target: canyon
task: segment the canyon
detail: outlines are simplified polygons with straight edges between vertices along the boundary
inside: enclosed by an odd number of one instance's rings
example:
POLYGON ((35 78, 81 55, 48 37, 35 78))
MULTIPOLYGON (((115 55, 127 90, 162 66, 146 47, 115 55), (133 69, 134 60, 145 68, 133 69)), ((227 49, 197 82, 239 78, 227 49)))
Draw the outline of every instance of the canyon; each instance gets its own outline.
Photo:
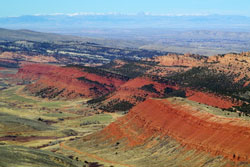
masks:
MULTIPOLYGON (((7 67, 0 68, 3 85, 0 91, 3 95, 0 105, 5 113, 3 117, 26 121, 20 133, 7 131, 10 123, 0 119, 0 126, 4 127, 2 131, 1 142, 8 144, 14 143, 18 145, 23 144, 55 153, 70 157, 82 165, 95 164, 102 166, 128 166, 149 167, 182 166, 226 166, 249 166, 250 161, 249 157, 250 149, 248 142, 250 141, 249 102, 250 83, 249 52, 244 53, 219 55, 208 57, 190 54, 170 54, 137 60, 116 59, 106 64, 95 64, 91 65, 55 63, 55 59, 47 59, 42 63, 37 63, 41 59, 34 58, 27 61, 18 61, 18 68, 11 69, 7 67), (44 124, 44 129, 37 129, 40 124, 44 124), (32 139, 40 141, 34 144, 32 139), (34 114, 31 118, 30 113, 34 114)), ((5 52, 2 61, 13 61, 21 58, 5 52)), ((71 162, 68 158, 66 162, 71 162)))

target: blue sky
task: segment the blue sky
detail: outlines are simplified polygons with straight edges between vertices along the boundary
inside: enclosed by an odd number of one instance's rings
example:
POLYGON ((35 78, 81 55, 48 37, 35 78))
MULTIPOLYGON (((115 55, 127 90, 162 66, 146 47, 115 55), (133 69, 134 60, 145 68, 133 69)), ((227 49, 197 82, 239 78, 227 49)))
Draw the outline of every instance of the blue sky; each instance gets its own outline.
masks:
POLYGON ((133 14, 141 12, 148 12, 154 14, 174 14, 172 15, 181 14, 220 14, 237 15, 241 15, 250 16, 250 0, 1 0, 0 7, 0 17, 13 16, 29 15, 38 14, 43 14, 64 13, 66 14, 83 12, 90 13, 107 13, 111 12, 127 14, 128 13, 133 14))

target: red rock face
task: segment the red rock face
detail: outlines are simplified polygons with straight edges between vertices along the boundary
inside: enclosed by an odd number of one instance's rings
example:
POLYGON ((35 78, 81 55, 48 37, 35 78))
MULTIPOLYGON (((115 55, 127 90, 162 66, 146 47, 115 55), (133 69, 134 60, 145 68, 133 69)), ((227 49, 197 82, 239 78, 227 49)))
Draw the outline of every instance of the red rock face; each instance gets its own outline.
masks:
POLYGON ((58 97, 66 98, 87 97, 94 97, 102 95, 114 90, 118 86, 124 83, 124 81, 114 78, 108 78, 104 76, 100 76, 98 75, 85 72, 77 68, 69 68, 50 65, 34 64, 28 64, 19 69, 17 76, 24 80, 31 80, 35 81, 34 83, 29 85, 26 87, 30 92, 34 93, 34 94, 38 92, 43 93, 40 91, 46 91, 46 95, 49 97, 53 97, 56 93, 58 97), (79 80, 79 78, 84 76, 85 80, 79 80))
POLYGON ((225 157, 234 161, 246 161, 250 162, 250 145, 248 144, 250 140, 250 122, 234 118, 229 118, 213 115, 206 112, 202 112, 202 108, 189 105, 185 102, 183 103, 180 99, 176 100, 166 100, 148 99, 148 100, 136 106, 125 116, 112 123, 102 131, 100 135, 107 139, 112 139, 114 142, 122 139, 127 141, 129 147, 140 145, 146 142, 150 138, 158 136, 169 136, 177 141, 187 148, 203 151, 216 155, 222 155, 225 157))
POLYGON ((165 84, 154 81, 147 77, 139 77, 131 80, 130 80, 122 85, 113 93, 112 93, 106 101, 107 102, 111 101, 116 99, 123 100, 127 101, 133 104, 137 104, 142 101, 138 100, 138 96, 139 98, 160 97, 164 93, 164 89, 169 86, 165 84), (157 93, 151 92, 141 89, 141 88, 146 85, 151 85, 149 84, 153 84, 155 89, 160 93, 157 93))
POLYGON ((190 90, 187 90, 186 93, 187 98, 190 100, 215 107, 222 108, 220 109, 225 108, 225 109, 230 108, 234 106, 238 106, 241 105, 241 102, 233 102, 231 98, 227 97, 219 96, 212 93, 203 92, 190 90))
POLYGON ((160 65, 169 66, 181 66, 194 67, 203 65, 206 59, 206 57, 204 57, 201 59, 200 60, 200 56, 187 54, 183 55, 171 54, 169 54, 165 56, 159 56, 154 58, 153 61, 158 62, 159 62, 160 65))

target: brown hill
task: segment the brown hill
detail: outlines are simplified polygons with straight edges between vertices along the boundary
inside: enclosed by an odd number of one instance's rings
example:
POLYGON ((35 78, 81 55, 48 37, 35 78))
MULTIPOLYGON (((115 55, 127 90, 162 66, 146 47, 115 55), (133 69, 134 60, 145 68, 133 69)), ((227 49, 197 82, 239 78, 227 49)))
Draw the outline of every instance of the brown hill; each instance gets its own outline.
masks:
POLYGON ((240 54, 232 54, 234 53, 222 55, 209 57, 208 61, 206 62, 211 63, 213 63, 212 68, 223 71, 226 73, 228 73, 236 75, 235 80, 236 81, 246 77, 250 78, 250 52, 244 52, 240 54))
POLYGON ((152 61, 159 63, 159 65, 164 66, 168 66, 172 67, 173 68, 166 69, 165 70, 165 74, 167 70, 172 70, 175 72, 180 72, 181 66, 186 67, 184 70, 182 67, 182 71, 185 71, 193 67, 197 67, 199 66, 204 67, 208 67, 215 70, 223 72, 229 75, 230 74, 235 76, 235 81, 237 81, 245 77, 246 75, 249 79, 250 77, 250 52, 243 52, 239 54, 233 53, 223 55, 219 55, 207 57, 203 56, 188 54, 183 55, 171 54, 167 54, 169 55, 155 57, 147 60, 152 61), (173 67, 177 67, 177 69, 174 69, 173 67))
POLYGON ((203 56, 196 55, 190 54, 181 55, 173 54, 169 54, 164 56, 159 56, 152 59, 152 61, 159 62, 160 65, 169 66, 183 66, 192 67, 199 66, 203 65, 203 64, 207 59, 207 57, 203 56))
POLYGON ((1 58, 11 60, 17 60, 25 62, 26 61, 36 63, 57 63, 59 62, 55 57, 42 55, 32 55, 32 56, 28 54, 22 53, 6 52, 4 52, 0 54, 1 58))

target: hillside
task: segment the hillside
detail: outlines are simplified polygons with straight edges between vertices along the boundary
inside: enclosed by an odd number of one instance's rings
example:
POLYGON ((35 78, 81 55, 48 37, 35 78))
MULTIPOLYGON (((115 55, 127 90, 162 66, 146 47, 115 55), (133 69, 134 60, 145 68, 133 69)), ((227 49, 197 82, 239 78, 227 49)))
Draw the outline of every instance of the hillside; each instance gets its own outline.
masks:
POLYGON ((171 98, 167 99, 150 99, 136 106, 125 116, 112 123, 103 130, 93 135, 74 141, 66 143, 81 150, 86 149, 91 153, 95 151, 95 154, 111 161, 118 160, 124 164, 128 164, 131 166, 164 166, 164 164, 168 166, 181 166, 179 165, 189 166, 248 166, 249 160, 249 146, 246 144, 249 140, 249 119, 245 120, 237 118, 229 112, 222 112, 222 110, 218 109, 180 98, 171 98))
POLYGON ((48 151, 44 151, 32 149, 30 149, 23 147, 19 147, 11 146, 3 145, 5 146, 0 146, 0 154, 1 152, 0 161, 0 166, 3 167, 7 167, 11 166, 20 167, 26 166, 39 167, 43 166, 44 167, 49 167, 53 166, 62 167, 68 166, 69 167, 78 167, 82 166, 82 164, 67 157, 60 155, 55 154, 48 151))
POLYGON ((33 31, 25 29, 19 30, 12 30, 8 29, 0 28, 0 40, 15 41, 21 40, 34 41, 68 41, 83 40, 83 38, 72 36, 62 35, 50 33, 45 33, 33 31))

